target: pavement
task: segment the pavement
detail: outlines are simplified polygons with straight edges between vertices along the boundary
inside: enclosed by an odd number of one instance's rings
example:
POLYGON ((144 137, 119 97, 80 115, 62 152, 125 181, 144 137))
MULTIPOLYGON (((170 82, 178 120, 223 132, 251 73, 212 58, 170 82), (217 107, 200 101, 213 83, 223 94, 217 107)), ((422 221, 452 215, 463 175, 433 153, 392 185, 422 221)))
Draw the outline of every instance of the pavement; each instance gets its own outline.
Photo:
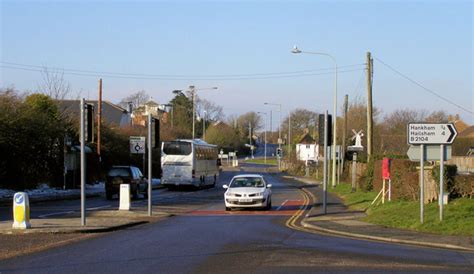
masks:
POLYGON ((323 210, 322 203, 323 191, 320 183, 312 179, 304 177, 286 176, 282 177, 297 180, 306 184, 316 185, 312 189, 314 204, 301 223, 306 228, 322 233, 360 239, 421 246, 437 248, 442 248, 467 251, 474 251, 474 237, 462 236, 449 236, 425 233, 410 230, 393 228, 369 223, 360 220, 368 215, 363 211, 353 211, 344 205, 343 201, 334 194, 328 193, 327 214, 322 214, 323 210))
POLYGON ((151 217, 149 217, 147 211, 138 209, 129 211, 117 210, 110 210, 88 211, 86 215, 86 226, 81 226, 81 219, 79 214, 70 214, 63 217, 38 219, 30 219, 31 228, 27 229, 12 229, 12 220, 0 222, 0 234, 24 234, 47 233, 59 234, 78 233, 91 233, 108 232, 155 221, 170 216, 169 214, 158 212, 154 212, 151 217))

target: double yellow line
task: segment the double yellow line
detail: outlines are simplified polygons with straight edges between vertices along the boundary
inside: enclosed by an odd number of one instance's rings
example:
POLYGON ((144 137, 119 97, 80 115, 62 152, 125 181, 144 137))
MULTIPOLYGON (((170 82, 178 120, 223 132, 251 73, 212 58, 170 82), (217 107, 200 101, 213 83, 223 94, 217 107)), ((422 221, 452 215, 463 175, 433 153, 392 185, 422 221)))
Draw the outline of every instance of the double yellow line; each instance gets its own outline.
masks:
POLYGON ((286 225, 288 227, 299 231, 303 231, 308 232, 309 230, 304 228, 300 226, 296 223, 297 221, 304 213, 309 207, 310 205, 310 201, 315 201, 315 196, 309 191, 303 188, 304 189, 300 189, 300 193, 303 197, 303 207, 301 208, 293 215, 287 220, 286 225))

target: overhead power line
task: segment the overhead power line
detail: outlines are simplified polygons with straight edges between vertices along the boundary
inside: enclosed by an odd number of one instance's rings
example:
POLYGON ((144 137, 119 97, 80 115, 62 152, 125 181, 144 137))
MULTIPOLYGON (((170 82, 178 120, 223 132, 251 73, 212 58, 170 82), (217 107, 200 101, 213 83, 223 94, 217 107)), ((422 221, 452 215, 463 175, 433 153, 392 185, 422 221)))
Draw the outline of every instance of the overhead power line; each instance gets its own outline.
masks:
POLYGON ((436 92, 428 88, 427 88, 418 82, 405 75, 391 66, 384 62, 378 58, 374 57, 376 60, 397 74, 426 91, 431 94, 448 103, 468 113, 473 114, 474 114, 474 112, 442 96, 436 92))
MULTIPOLYGON (((119 76, 125 76, 132 77, 130 76, 145 77, 158 77, 181 78, 207 78, 236 77, 246 77, 263 76, 278 75, 295 74, 299 74, 310 73, 320 71, 332 71, 335 69, 333 67, 329 68, 321 68, 317 69, 296 71, 280 72, 261 73, 245 74, 227 74, 205 75, 185 75, 153 74, 126 73, 116 72, 110 72, 102 71, 84 70, 72 69, 68 68, 52 67, 36 65, 15 63, 11 62, 0 61, 0 63, 7 65, 10 67, 30 68, 43 69, 47 69, 52 71, 81 73, 90 74, 110 75, 119 76)), ((354 64, 341 66, 338 68, 360 67, 365 66, 364 62, 359 64, 354 64)))
MULTIPOLYGON (((199 78, 204 76, 193 78, 185 78, 185 76, 175 76, 157 75, 151 76, 151 74, 137 74, 115 73, 98 72, 88 71, 70 70, 29 65, 0 65, 1 68, 38 72, 44 72, 45 70, 70 75, 94 77, 113 78, 130 79, 153 80, 214 80, 218 81, 225 80, 256 80, 267 79, 288 78, 305 77, 318 75, 333 74, 333 71, 322 72, 318 73, 310 73, 310 72, 327 70, 329 69, 322 69, 303 71, 296 72, 278 73, 254 74, 248 74, 248 76, 227 76, 227 78, 219 78, 224 76, 209 75, 208 78, 199 78), (258 76, 260 75, 269 75, 267 76, 258 76)), ((363 68, 356 68, 352 69, 340 70, 339 73, 344 73, 363 70, 363 68)), ((0 62, 3 64, 7 64, 7 62, 0 62)), ((350 65, 346 67, 355 66, 356 65, 350 65)))

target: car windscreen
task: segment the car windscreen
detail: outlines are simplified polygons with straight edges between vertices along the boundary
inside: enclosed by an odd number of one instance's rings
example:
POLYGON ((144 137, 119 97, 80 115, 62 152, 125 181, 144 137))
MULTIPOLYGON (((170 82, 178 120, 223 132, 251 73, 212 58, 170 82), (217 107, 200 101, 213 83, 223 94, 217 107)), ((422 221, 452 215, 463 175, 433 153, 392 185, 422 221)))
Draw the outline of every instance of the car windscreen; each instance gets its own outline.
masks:
POLYGON ((265 186, 263 181, 261 178, 257 177, 241 177, 239 178, 235 178, 231 183, 229 187, 231 188, 248 187, 263 187, 265 186))
POLYGON ((187 142, 182 142, 174 141, 172 142, 165 142, 163 146, 163 152, 168 155, 187 155, 191 154, 192 150, 191 143, 187 142))
POLYGON ((129 168, 114 168, 109 171, 108 176, 112 177, 117 176, 125 177, 129 177, 131 176, 129 168))

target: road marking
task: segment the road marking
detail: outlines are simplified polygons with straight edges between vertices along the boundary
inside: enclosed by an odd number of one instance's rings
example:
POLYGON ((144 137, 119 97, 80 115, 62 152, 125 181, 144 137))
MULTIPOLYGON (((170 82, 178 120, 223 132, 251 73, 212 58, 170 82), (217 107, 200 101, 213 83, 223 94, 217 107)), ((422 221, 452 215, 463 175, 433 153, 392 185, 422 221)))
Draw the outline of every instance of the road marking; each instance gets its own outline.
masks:
POLYGON ((285 203, 289 201, 287 200, 286 200, 275 210, 279 211, 280 210, 282 206, 284 206, 285 203))
POLYGON ((66 211, 64 212, 59 212, 46 214, 40 215, 39 214, 38 218, 43 218, 51 216, 59 215, 63 215, 70 214, 74 213, 74 211, 66 211))
POLYGON ((302 209, 304 205, 304 200, 286 200, 282 205, 275 210, 265 211, 253 210, 253 208, 241 208, 241 210, 226 211, 224 210, 193 210, 184 214, 184 215, 195 216, 217 216, 228 215, 230 216, 234 215, 245 216, 292 216, 298 211, 302 209), (289 208, 281 210, 283 205, 289 208))
POLYGON ((96 210, 100 209, 107 208, 111 207, 111 205, 106 205, 102 206, 89 208, 86 208, 86 210, 96 210))

